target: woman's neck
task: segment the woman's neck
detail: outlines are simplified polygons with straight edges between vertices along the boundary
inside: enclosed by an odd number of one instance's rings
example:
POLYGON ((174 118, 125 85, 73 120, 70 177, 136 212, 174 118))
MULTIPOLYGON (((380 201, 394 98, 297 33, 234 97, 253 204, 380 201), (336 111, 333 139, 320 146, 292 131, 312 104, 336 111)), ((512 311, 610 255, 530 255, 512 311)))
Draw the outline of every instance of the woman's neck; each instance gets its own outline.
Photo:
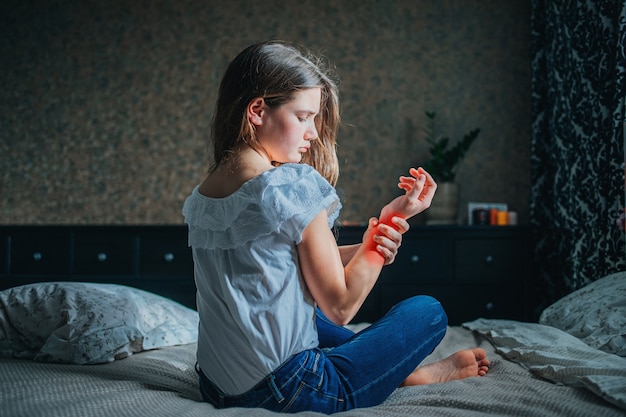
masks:
POLYGON ((246 145, 238 148, 215 169, 203 182, 200 187, 200 193, 209 197, 218 198, 223 198, 228 196, 235 192, 246 182, 252 179, 266 171, 273 168, 270 160, 263 154, 246 145))

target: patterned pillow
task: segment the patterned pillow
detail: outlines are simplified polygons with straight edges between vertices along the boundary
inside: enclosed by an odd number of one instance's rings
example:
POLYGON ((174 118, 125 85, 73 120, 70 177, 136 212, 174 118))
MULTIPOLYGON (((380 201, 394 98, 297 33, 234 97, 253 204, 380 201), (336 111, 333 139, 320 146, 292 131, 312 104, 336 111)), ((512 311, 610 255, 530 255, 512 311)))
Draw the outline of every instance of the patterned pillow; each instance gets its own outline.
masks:
POLYGON ((0 291, 0 356, 32 359, 45 362, 81 364, 105 363, 124 358, 135 352, 173 345, 197 342, 198 313, 171 300, 151 293, 122 285, 72 282, 53 282, 32 284, 0 291))
POLYGON ((544 310, 540 317, 539 322, 562 330, 582 340, 590 346, 604 351, 626 357, 626 271, 610 275, 596 281, 562 298, 544 310))

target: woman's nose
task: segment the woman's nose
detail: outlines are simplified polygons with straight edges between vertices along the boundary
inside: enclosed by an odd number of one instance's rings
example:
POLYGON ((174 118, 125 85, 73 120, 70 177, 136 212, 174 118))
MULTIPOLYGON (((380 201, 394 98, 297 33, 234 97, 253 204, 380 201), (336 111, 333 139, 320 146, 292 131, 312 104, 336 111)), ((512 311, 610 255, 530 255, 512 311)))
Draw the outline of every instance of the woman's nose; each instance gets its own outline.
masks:
POLYGON ((306 140, 313 140, 317 139, 318 135, 318 133, 315 125, 313 124, 310 129, 307 130, 305 137, 306 140))

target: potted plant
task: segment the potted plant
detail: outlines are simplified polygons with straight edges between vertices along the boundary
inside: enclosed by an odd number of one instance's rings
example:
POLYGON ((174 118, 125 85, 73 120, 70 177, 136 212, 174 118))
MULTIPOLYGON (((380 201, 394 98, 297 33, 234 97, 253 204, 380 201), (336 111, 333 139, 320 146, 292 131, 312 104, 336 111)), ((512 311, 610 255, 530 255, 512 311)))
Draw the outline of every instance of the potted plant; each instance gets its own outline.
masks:
POLYGON ((437 193, 427 213, 427 224, 450 224, 455 223, 458 206, 459 187, 455 180, 457 170, 462 160, 480 132, 479 128, 473 129, 454 145, 449 147, 451 141, 448 137, 439 135, 439 128, 436 121, 436 112, 426 112, 427 126, 425 130, 427 142, 430 146, 430 158, 422 166, 431 174, 438 185, 437 193))

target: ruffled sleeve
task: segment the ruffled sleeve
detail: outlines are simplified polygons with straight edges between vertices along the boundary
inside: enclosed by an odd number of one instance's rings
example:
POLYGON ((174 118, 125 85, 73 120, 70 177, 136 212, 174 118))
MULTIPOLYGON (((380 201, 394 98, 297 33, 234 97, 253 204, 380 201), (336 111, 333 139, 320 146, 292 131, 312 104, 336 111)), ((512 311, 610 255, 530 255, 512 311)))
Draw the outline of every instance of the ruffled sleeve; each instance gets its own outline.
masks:
POLYGON ((203 196, 196 187, 185 202, 183 209, 185 220, 189 227, 189 245, 197 248, 214 249, 218 248, 225 249, 233 248, 260 237, 283 230, 293 230, 296 235, 294 239, 298 240, 298 235, 321 210, 327 210, 330 228, 340 213, 341 204, 334 188, 311 166, 304 164, 286 164, 270 170, 247 182, 236 192, 226 198, 216 199, 203 196))

